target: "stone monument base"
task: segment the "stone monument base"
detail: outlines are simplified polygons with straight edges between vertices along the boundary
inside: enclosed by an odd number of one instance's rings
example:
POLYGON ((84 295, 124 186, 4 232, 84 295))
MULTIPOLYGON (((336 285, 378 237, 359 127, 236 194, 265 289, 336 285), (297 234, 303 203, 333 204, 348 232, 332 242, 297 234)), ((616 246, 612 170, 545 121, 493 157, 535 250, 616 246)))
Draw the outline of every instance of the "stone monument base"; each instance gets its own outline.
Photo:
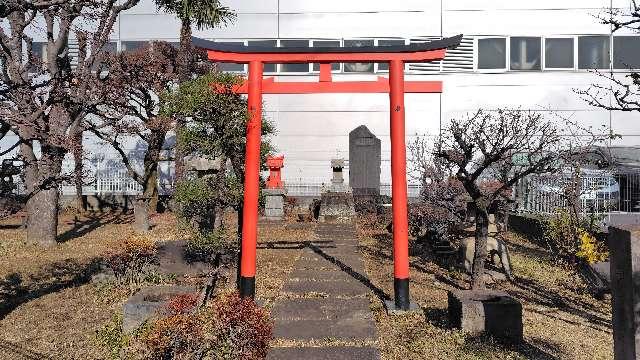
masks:
POLYGON ((324 223, 351 223, 354 221, 356 214, 355 212, 353 196, 351 192, 340 192, 328 191, 321 194, 321 202, 319 218, 319 222, 324 223))
POLYGON ((146 321, 157 316, 161 316, 160 312, 168 303, 175 296, 187 294, 197 296, 197 307, 203 304, 205 295, 204 291, 198 291, 195 287, 187 286, 176 286, 165 285, 161 286, 154 286, 144 288, 127 300, 123 307, 123 321, 122 328, 125 333, 130 333, 137 329, 146 321))
POLYGON ((489 290, 453 290, 448 292, 448 311, 450 324, 454 327, 474 335, 489 334, 496 338, 519 343, 523 338, 522 305, 508 294, 504 292, 489 290))
POLYGON ((270 221, 278 221, 284 219, 284 204, 286 191, 283 189, 264 189, 263 192, 266 198, 265 211, 264 219, 270 221))

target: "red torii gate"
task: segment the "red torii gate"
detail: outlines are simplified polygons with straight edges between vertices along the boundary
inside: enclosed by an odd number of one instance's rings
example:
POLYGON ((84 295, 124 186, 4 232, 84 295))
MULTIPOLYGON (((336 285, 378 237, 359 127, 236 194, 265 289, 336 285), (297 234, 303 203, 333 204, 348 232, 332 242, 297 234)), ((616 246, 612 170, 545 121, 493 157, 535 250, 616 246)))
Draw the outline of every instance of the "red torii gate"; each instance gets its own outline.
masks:
POLYGON ((448 48, 456 48, 460 43, 462 35, 454 37, 425 43, 382 47, 269 47, 247 46, 218 43, 193 37, 193 45, 206 50, 211 61, 249 64, 248 81, 234 89, 239 93, 248 94, 248 104, 250 115, 247 130, 243 219, 240 273, 240 296, 254 298, 255 292, 256 256, 262 109, 262 94, 364 93, 390 93, 390 108, 393 232, 394 282, 395 309, 405 311, 410 309, 409 279, 408 228, 404 93, 442 93, 442 81, 404 82, 404 66, 406 62, 428 62, 443 59, 448 48), (332 82, 331 63, 363 63, 368 62, 389 62, 389 79, 380 76, 376 81, 332 82), (319 82, 277 82, 272 78, 263 79, 263 67, 264 63, 320 63, 319 82))

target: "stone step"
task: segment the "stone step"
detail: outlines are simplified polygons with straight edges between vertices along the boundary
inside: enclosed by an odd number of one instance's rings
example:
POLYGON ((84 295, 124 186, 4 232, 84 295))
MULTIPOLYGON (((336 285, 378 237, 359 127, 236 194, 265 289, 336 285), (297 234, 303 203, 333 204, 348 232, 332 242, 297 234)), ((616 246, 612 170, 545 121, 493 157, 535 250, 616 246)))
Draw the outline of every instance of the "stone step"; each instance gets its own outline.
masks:
POLYGON ((350 297, 363 296, 369 293, 370 289, 360 281, 354 279, 349 281, 288 281, 284 284, 283 291, 289 293, 297 294, 301 295, 311 293, 320 293, 330 297, 350 297))
POLYGON ((370 304, 368 299, 364 298, 338 299, 336 298, 310 298, 306 299, 284 299, 276 304, 273 308, 271 313, 274 319, 279 320, 319 320, 352 319, 368 319, 372 320, 373 316, 370 310, 370 304))
POLYGON ((334 319, 330 320, 276 320, 274 328, 274 338, 278 339, 299 340, 307 341, 310 340, 326 340, 324 339, 353 341, 372 340, 376 340, 376 329, 374 323, 371 319, 334 319))
POLYGON ((302 281, 306 280, 317 281, 341 280, 345 281, 353 278, 349 273, 342 271, 338 269, 300 269, 296 268, 290 273, 289 278, 292 280, 302 281))
POLYGON ((356 360, 376 360, 380 359, 380 354, 378 350, 372 347, 358 347, 341 346, 337 347, 303 347, 281 348, 274 348, 270 350, 267 359, 270 360, 356 360))

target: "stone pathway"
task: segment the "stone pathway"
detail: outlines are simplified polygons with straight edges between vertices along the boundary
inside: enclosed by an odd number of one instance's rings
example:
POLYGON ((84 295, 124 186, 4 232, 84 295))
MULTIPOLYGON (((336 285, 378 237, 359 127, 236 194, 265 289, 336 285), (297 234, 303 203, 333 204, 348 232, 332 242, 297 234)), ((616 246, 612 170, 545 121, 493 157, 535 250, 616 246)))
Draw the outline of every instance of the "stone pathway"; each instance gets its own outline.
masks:
POLYGON ((370 345, 376 341, 376 329, 368 297, 370 290, 362 281, 366 275, 363 262, 357 248, 357 236, 354 225, 319 224, 316 230, 319 240, 309 243, 296 263, 283 289, 283 296, 275 303, 272 313, 275 320, 274 337, 283 341, 294 343, 296 347, 271 348, 268 358, 273 360, 298 359, 322 360, 327 359, 380 359, 378 349, 370 345))

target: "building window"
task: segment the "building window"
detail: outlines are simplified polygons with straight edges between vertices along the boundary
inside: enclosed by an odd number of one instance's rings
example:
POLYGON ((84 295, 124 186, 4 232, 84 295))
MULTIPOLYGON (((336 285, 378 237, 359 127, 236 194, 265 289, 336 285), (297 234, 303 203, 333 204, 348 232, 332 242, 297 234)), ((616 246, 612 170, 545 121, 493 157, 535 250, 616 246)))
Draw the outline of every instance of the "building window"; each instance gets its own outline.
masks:
MULTIPOLYGON (((309 72, 309 63, 292 63, 290 64, 280 64, 280 72, 288 72, 305 73, 309 72)), ((293 47, 304 48, 309 47, 309 40, 280 40, 280 47, 293 47)))
POLYGON ((607 36, 580 36, 578 39, 578 61, 579 69, 608 69, 610 64, 610 38, 607 36))
MULTIPOLYGON (((313 47, 325 47, 329 48, 334 47, 340 47, 341 43, 340 40, 319 40, 317 41, 313 41, 313 47)), ((341 64, 339 63, 332 63, 331 65, 332 71, 340 71, 341 64)), ((313 67, 313 71, 320 71, 320 64, 314 62, 313 67)))
MULTIPOLYGON (((374 63, 344 63, 344 71, 354 73, 372 73, 374 70, 374 63)), ((344 47, 357 47, 374 46, 374 40, 344 40, 344 47)))
POLYGON ((149 41, 123 41, 121 47, 122 45, 122 51, 134 51, 142 48, 148 45, 149 41))
MULTIPOLYGON (((277 40, 258 40, 256 41, 249 41, 247 42, 248 46, 273 48, 277 47, 277 40)), ((262 70, 266 73, 272 73, 276 72, 276 64, 264 64, 264 70, 262 70)))
POLYGON ((545 69, 574 69, 574 38, 545 38, 545 69))
MULTIPOLYGON (((245 70, 245 65, 243 64, 227 63, 217 63, 217 66, 220 71, 227 72, 244 72, 245 70)), ((236 41, 238 42, 219 42, 219 43, 231 45, 244 45, 244 42, 240 41, 236 41)))
POLYGON ((541 38, 537 37, 511 37, 510 42, 510 69, 513 70, 532 71, 537 70, 541 70, 541 38))
POLYGON ((613 64, 615 69, 640 69, 640 37, 636 36, 615 36, 613 42, 613 64))
POLYGON ((506 70, 506 38, 486 38, 478 40, 478 69, 486 70, 491 69, 506 70))
MULTIPOLYGON (((405 45, 405 40, 378 40, 378 46, 400 46, 405 45)), ((378 71, 389 71, 389 64, 387 63, 379 63, 378 66, 378 71)))

